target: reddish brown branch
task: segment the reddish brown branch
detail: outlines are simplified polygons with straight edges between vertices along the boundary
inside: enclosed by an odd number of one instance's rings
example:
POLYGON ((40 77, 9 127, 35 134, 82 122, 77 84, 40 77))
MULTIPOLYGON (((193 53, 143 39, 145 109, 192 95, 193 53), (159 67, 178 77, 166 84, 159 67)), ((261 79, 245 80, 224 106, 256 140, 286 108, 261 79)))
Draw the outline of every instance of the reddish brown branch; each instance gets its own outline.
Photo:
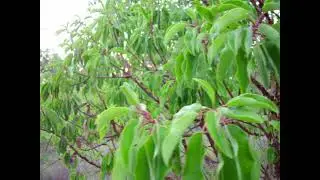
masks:
POLYGON ((227 86, 224 80, 223 83, 223 84, 227 91, 230 97, 233 98, 232 92, 230 90, 227 86))
POLYGON ((82 159, 88 163, 100 169, 101 167, 101 166, 90 160, 84 156, 79 153, 72 145, 69 145, 70 148, 74 150, 75 154, 77 155, 82 159))
POLYGON ((265 89, 261 83, 256 80, 252 75, 250 78, 252 83, 253 83, 262 94, 271 100, 275 102, 277 102, 275 98, 265 89))
MULTIPOLYGON (((80 154, 72 145, 68 144, 69 147, 74 150, 75 154, 77 155, 82 159, 88 163, 100 169, 101 167, 101 166, 90 160, 86 157, 80 154)), ((52 131, 40 128, 41 131, 46 131, 44 132, 50 133, 58 137, 59 138, 61 138, 61 136, 56 134, 53 132, 52 131)))

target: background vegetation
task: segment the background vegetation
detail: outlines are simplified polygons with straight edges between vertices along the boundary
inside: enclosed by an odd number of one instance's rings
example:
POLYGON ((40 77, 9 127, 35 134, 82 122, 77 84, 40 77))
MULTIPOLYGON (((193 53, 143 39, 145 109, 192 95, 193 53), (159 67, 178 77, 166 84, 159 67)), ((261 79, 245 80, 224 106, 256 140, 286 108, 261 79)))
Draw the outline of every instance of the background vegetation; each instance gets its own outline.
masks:
POLYGON ((55 55, 51 56, 45 51, 40 50, 40 120, 41 142, 54 148, 60 160, 69 170, 69 179, 87 179, 88 175, 79 170, 79 162, 83 162, 99 171, 99 178, 104 179, 109 178, 113 180, 134 179, 140 180, 145 179, 202 179, 233 180, 280 179, 280 173, 280 33, 280 2, 276 0, 201 0, 188 1, 184 0, 169 1, 163 0, 131 0, 125 1, 110 0, 98 2, 90 8, 91 15, 85 20, 80 19, 67 25, 56 33, 67 33, 71 36, 62 45, 68 55, 64 60, 55 55))

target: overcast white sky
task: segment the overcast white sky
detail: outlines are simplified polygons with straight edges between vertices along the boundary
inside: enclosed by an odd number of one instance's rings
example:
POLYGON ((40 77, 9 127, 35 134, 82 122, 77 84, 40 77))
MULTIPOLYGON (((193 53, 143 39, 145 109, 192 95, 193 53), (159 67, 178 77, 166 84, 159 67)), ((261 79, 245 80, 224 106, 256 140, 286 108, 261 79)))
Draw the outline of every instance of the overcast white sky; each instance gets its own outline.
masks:
POLYGON ((62 49, 57 46, 63 41, 64 37, 60 36, 56 36, 56 31, 62 27, 60 26, 65 24, 73 19, 75 15, 79 15, 80 17, 84 17, 87 13, 88 4, 89 0, 40 0, 40 49, 47 49, 45 48, 51 49, 55 52, 64 57, 64 53, 62 49))

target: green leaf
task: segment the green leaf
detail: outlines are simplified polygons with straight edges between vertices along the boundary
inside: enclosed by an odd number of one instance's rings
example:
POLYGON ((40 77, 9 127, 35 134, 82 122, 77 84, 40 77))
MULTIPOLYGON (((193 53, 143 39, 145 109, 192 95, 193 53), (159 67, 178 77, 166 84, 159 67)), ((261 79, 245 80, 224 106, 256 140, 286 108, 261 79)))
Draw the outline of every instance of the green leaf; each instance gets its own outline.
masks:
POLYGON ((266 97, 261 95, 249 93, 247 93, 239 95, 242 97, 247 97, 252 98, 256 100, 265 104, 267 104, 266 107, 267 105, 269 109, 277 113, 279 112, 278 106, 272 101, 266 97))
POLYGON ((70 160, 71 158, 70 153, 66 152, 64 155, 64 163, 68 168, 70 165, 70 160))
POLYGON ((179 22, 181 23, 177 23, 170 26, 167 30, 164 37, 164 43, 166 44, 179 32, 183 31, 186 25, 186 23, 184 22, 179 22))
POLYGON ((121 133, 121 135, 119 141, 119 150, 121 155, 123 159, 123 161, 128 168, 129 166, 129 151, 136 133, 136 127, 138 124, 138 120, 136 119, 132 119, 134 120, 129 121, 121 133))
POLYGON ((170 164, 169 163, 169 161, 172 155, 174 150, 179 143, 183 134, 183 133, 193 122, 197 115, 197 113, 192 111, 188 111, 190 112, 186 112, 177 118, 175 118, 172 122, 170 130, 168 134, 165 138, 162 147, 162 153, 163 159, 166 165, 170 164))
POLYGON ((255 153, 249 143, 248 135, 239 127, 234 125, 228 125, 228 131, 230 134, 232 138, 237 145, 238 149, 233 149, 235 154, 237 154, 236 158, 232 159, 230 159, 227 157, 223 157, 223 166, 220 172, 219 173, 220 177, 219 179, 223 180, 227 180, 231 178, 234 179, 247 180, 255 180, 260 178, 260 165, 258 159, 256 159, 255 153), (235 177, 233 176, 238 175, 235 177))
POLYGON ((171 164, 172 172, 179 176, 181 175, 182 168, 180 152, 181 151, 179 147, 180 146, 177 146, 174 151, 172 156, 170 164, 171 164))
POLYGON ((243 49, 240 49, 237 55, 236 59, 237 69, 236 76, 238 81, 240 85, 241 93, 245 93, 249 84, 249 77, 247 68, 248 62, 247 58, 246 57, 245 53, 243 49))
POLYGON ((218 80, 222 81, 227 78, 226 77, 229 70, 230 69, 235 58, 234 55, 234 51, 233 53, 232 49, 227 46, 221 51, 220 61, 217 67, 216 71, 217 75, 216 75, 218 80))
POLYGON ((215 92, 215 91, 207 81, 201 79, 193 78, 193 80, 199 83, 202 88, 203 88, 210 98, 212 103, 212 108, 214 108, 216 103, 215 92))
POLYGON ((154 173, 156 178, 154 179, 164 179, 164 178, 169 170, 169 167, 165 165, 165 164, 161 155, 161 147, 164 139, 168 133, 168 129, 169 130, 166 126, 159 126, 157 123, 155 133, 153 134, 153 138, 155 146, 155 149, 153 155, 154 162, 153 167, 154 173))
POLYGON ((217 19, 214 24, 214 28, 217 33, 219 33, 223 31, 229 26, 234 23, 236 23, 242 20, 249 18, 249 14, 248 10, 241 8, 235 8, 225 12, 227 13, 217 19))
POLYGON ((273 43, 267 42, 262 45, 263 54, 264 52, 265 56, 272 67, 274 71, 277 82, 280 83, 280 49, 273 43))
MULTIPOLYGON (((238 96, 229 100, 226 104, 227 106, 232 107, 239 107, 246 106, 256 108, 262 108, 270 110, 277 113, 278 111, 277 107, 271 102, 271 103, 268 101, 259 101, 253 98, 249 97, 242 96, 238 96)), ((254 94, 253 96, 255 96, 254 94)))
POLYGON ((129 110, 129 108, 125 107, 111 107, 101 113, 97 116, 96 123, 100 137, 100 140, 102 140, 108 131, 109 127, 109 124, 111 120, 119 118, 128 114, 129 110))
POLYGON ((280 48, 280 34, 276 29, 269 25, 265 24, 261 24, 259 27, 259 31, 264 35, 265 35, 267 39, 268 39, 272 42, 279 48, 280 48))
POLYGON ((175 75, 178 83, 179 82, 182 80, 182 72, 181 68, 182 70, 182 65, 184 58, 183 54, 179 54, 181 55, 177 56, 176 60, 175 69, 175 75))
MULTIPOLYGON (((252 12, 256 10, 246 1, 236 0, 229 0, 225 2, 218 7, 221 7, 225 5, 234 5, 232 6, 235 7, 240 7, 249 11, 250 13, 250 11, 252 12)), ((229 6, 231 7, 233 7, 231 6, 229 6)))
POLYGON ((276 2, 272 1, 266 1, 264 4, 264 5, 262 9, 264 12, 272 11, 276 10, 280 10, 280 1, 276 2))
POLYGON ((270 123, 270 124, 276 131, 280 131, 280 121, 272 120, 270 123))
POLYGON ((110 172, 112 167, 112 157, 111 153, 109 153, 105 155, 102 160, 101 166, 100 179, 103 180, 104 180, 108 172, 110 172))
POLYGON ((186 162, 182 179, 185 180, 193 180, 195 179, 204 180, 204 176, 202 172, 203 160, 204 155, 205 151, 203 144, 202 133, 196 133, 191 136, 191 137, 188 144, 188 148, 186 154, 186 162))
POLYGON ((270 164, 275 163, 275 162, 277 159, 276 155, 276 151, 274 147, 269 147, 267 151, 267 159, 270 164))
POLYGON ((210 9, 202 6, 200 5, 196 5, 196 9, 199 14, 201 17, 209 22, 212 22, 214 17, 210 9))
POLYGON ((261 76, 262 84, 263 82, 264 87, 269 87, 270 84, 269 79, 269 75, 267 70, 267 66, 265 57, 262 51, 261 50, 260 46, 254 46, 253 51, 255 58, 255 60, 257 64, 260 76, 261 76))
POLYGON ((58 151, 60 154, 64 154, 66 151, 68 144, 66 139, 63 135, 60 139, 58 149, 58 151))
MULTIPOLYGON (((149 164, 148 157, 148 148, 144 147, 146 146, 144 145, 138 150, 137 155, 137 160, 136 158, 137 165, 135 169, 135 179, 137 180, 146 179, 150 179, 151 177, 151 173, 150 175, 151 169, 150 171, 151 167, 149 164)), ((147 145, 148 143, 148 142, 152 140, 150 136, 146 142, 147 145)))
POLYGON ((211 65, 211 64, 214 59, 218 54, 218 53, 225 44, 226 34, 221 34, 215 38, 212 42, 209 48, 208 49, 208 61, 210 65, 211 65))
POLYGON ((189 9, 185 9, 187 10, 185 11, 188 16, 193 20, 196 20, 197 16, 194 10, 190 8, 187 8, 189 9))
POLYGON ((228 140, 225 135, 219 121, 220 121, 220 117, 216 112, 212 111, 208 111, 205 116, 205 121, 207 125, 208 131, 215 143, 215 145, 220 152, 221 152, 226 156, 230 158, 232 158, 233 157, 231 147, 228 140))
POLYGON ((259 115, 254 112, 248 110, 242 109, 231 109, 223 107, 220 107, 220 109, 223 115, 227 116, 227 117, 232 119, 239 120, 246 122, 255 123, 262 123, 266 120, 259 115))
POLYGON ((124 82, 122 86, 121 85, 120 89, 125 96, 127 100, 130 105, 136 105, 140 103, 139 100, 138 95, 133 91, 128 83, 124 82))
POLYGON ((182 107, 175 115, 174 113, 173 119, 176 119, 182 117, 185 113, 190 112, 194 112, 198 113, 201 110, 202 106, 202 105, 198 103, 196 103, 182 107))

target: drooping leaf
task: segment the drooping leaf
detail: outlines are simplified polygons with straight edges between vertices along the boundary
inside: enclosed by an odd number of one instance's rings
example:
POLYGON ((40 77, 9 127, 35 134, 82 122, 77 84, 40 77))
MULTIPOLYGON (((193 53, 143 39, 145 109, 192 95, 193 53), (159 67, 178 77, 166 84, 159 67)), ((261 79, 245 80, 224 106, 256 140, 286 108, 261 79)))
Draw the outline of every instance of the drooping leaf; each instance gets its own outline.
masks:
POLYGON ((256 95, 259 99, 260 97, 259 95, 250 94, 246 94, 246 96, 238 96, 231 99, 226 103, 227 106, 232 107, 239 107, 246 106, 256 108, 262 108, 270 110, 277 113, 278 111, 278 109, 276 105, 268 100, 269 99, 265 100, 264 98, 261 98, 264 101, 260 101, 250 97, 251 96, 255 97, 256 95))
POLYGON ((215 143, 215 145, 221 153, 230 158, 232 158, 233 157, 231 147, 222 129, 219 120, 220 122, 220 117, 216 112, 212 111, 208 111, 205 116, 205 121, 207 125, 208 131, 215 143))
POLYGON ((226 180, 231 178, 234 179, 246 180, 245 179, 251 180, 255 180, 260 178, 260 166, 259 161, 256 157, 249 142, 248 136, 240 127, 233 125, 228 125, 228 132, 230 133, 231 137, 237 145, 238 148, 236 149, 233 148, 234 153, 238 155, 233 159, 231 159, 227 157, 222 155, 223 161, 223 166, 220 171, 219 174, 219 179, 226 180))
POLYGON ((269 76, 268 74, 266 60, 264 55, 261 50, 260 46, 256 46, 253 48, 253 52, 255 57, 255 61, 257 64, 259 72, 262 82, 264 86, 265 87, 269 87, 270 84, 269 80, 269 76))
POLYGON ((241 93, 245 93, 249 84, 249 78, 247 66, 248 66, 248 59, 246 57, 245 53, 243 49, 240 49, 236 57, 237 70, 236 75, 238 81, 240 86, 241 92, 241 93))
POLYGON ((221 51, 220 61, 217 67, 216 71, 218 80, 223 81, 226 77, 228 73, 229 69, 230 69, 235 57, 233 52, 232 49, 227 46, 221 51))
POLYGON ((168 28, 164 37, 164 43, 166 44, 179 32, 183 31, 186 25, 186 23, 184 22, 179 22, 181 23, 177 23, 172 25, 168 28))
POLYGON ((212 103, 212 108, 214 108, 216 103, 216 100, 215 95, 216 97, 215 91, 207 81, 200 79, 194 78, 192 79, 200 84, 200 85, 206 92, 210 98, 212 103))
POLYGON ((182 107, 175 115, 174 113, 173 119, 176 119, 181 117, 182 115, 183 117, 186 112, 194 112, 198 113, 202 107, 202 105, 198 103, 196 103, 182 107))
POLYGON ((129 151, 133 141, 133 139, 135 135, 136 127, 138 123, 138 120, 136 119, 132 119, 134 120, 129 121, 121 133, 121 135, 119 141, 119 150, 123 159, 123 161, 128 168, 129 166, 129 151))
POLYGON ((218 54, 218 53, 222 48, 225 44, 226 34, 221 34, 215 38, 212 42, 208 49, 208 61, 210 65, 214 59, 218 54))
POLYGON ((196 9, 200 16, 204 19, 209 22, 212 22, 213 21, 213 17, 214 17, 211 10, 208 8, 200 5, 196 5, 196 9))
POLYGON ((261 95, 249 93, 247 93, 239 95, 242 97, 247 97, 252 98, 260 102, 267 104, 267 105, 270 109, 271 110, 277 113, 279 112, 279 110, 276 104, 272 101, 266 97, 261 95))
POLYGON ((232 119, 239 120, 252 123, 262 123, 266 120, 261 117, 261 116, 254 112, 248 110, 242 109, 231 109, 223 107, 220 107, 220 109, 223 115, 227 116, 227 117, 232 119))
POLYGON ((198 113, 191 111, 183 113, 181 116, 180 116, 174 119, 172 122, 170 130, 168 134, 165 138, 162 147, 162 153, 163 159, 166 165, 170 164, 169 163, 169 161, 172 155, 174 150, 180 141, 184 131, 190 126, 196 117, 198 113))
POLYGON ((280 1, 276 0, 266 0, 263 7, 262 8, 263 11, 266 12, 270 11, 279 10, 280 8, 280 1))
POLYGON ((228 26, 232 24, 240 21, 249 18, 249 14, 248 10, 241 8, 235 8, 225 12, 227 13, 217 19, 214 24, 214 28, 218 33, 224 31, 228 26))
POLYGON ((128 114, 129 110, 129 108, 125 107, 111 107, 109 108, 98 115, 96 120, 96 124, 99 132, 100 138, 101 139, 103 139, 109 129, 109 124, 111 120, 119 118, 128 114))
POLYGON ((139 104, 139 100, 138 96, 131 88, 129 84, 125 82, 120 88, 120 89, 125 96, 127 100, 130 105, 135 105, 139 104))
POLYGON ((109 173, 111 171, 112 167, 112 163, 113 159, 111 153, 106 154, 102 159, 101 168, 100 176, 100 179, 103 179, 101 180, 105 179, 105 178, 108 172, 109 173))
POLYGON ((196 179, 203 180, 204 176, 202 172, 203 161, 203 157, 205 152, 203 144, 202 133, 196 133, 191 136, 191 137, 188 144, 188 148, 186 154, 186 163, 184 167, 184 170, 182 179, 185 180, 192 180, 196 179))
POLYGON ((275 130, 280 131, 280 121, 272 120, 270 123, 270 124, 275 130))
POLYGON ((275 29, 271 26, 266 24, 262 24, 259 26, 259 30, 262 34, 266 36, 266 38, 273 42, 279 49, 280 47, 280 33, 275 29))

